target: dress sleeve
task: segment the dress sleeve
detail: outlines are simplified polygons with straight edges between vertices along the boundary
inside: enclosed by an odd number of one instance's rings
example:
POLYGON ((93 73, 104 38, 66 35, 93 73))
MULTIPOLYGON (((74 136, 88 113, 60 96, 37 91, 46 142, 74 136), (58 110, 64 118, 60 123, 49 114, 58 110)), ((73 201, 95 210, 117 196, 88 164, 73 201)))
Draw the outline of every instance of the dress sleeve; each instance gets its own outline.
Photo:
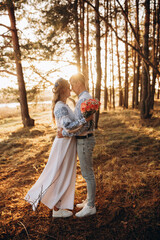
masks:
POLYGON ((55 118, 60 122, 60 124, 65 131, 65 132, 69 133, 73 133, 79 130, 86 122, 85 118, 83 117, 79 119, 72 121, 74 120, 71 120, 68 109, 66 109, 68 108, 64 106, 56 110, 54 114, 55 114, 55 118))
MULTIPOLYGON (((63 136, 68 137, 77 136, 84 132, 89 130, 90 126, 89 122, 86 121, 86 119, 83 125, 81 125, 81 127, 76 129, 75 127, 74 131, 67 131, 64 129, 63 128, 62 134, 63 136)), ((81 112, 81 104, 88 98, 83 98, 81 99, 77 102, 75 112, 76 110, 76 115, 78 118, 80 122, 82 118, 83 120, 84 118, 81 112)))
POLYGON ((77 136, 81 133, 81 129, 83 129, 83 125, 82 125, 78 128, 77 128, 73 131, 66 131, 66 129, 64 129, 62 130, 62 134, 64 137, 68 137, 77 136))

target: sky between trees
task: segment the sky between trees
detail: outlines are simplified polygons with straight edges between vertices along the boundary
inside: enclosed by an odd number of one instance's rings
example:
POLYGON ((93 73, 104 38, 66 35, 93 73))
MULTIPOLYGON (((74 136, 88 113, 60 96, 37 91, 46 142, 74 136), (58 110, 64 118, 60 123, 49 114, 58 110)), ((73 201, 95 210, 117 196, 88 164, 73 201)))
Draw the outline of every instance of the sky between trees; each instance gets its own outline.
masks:
POLYGON ((159 67, 160 51, 159 42, 160 36, 159 32, 160 24, 160 0, 138 0, 132 1, 126 0, 122 1, 116 0, 99 0, 89 1, 85 0, 33 1, 15 1, 7 0, 0 3, 0 25, 5 30, 0 36, 2 41, 1 46, 1 67, 0 71, 1 77, 5 77, 14 79, 18 76, 16 72, 15 61, 16 56, 13 41, 13 31, 10 27, 13 21, 11 19, 5 24, 2 20, 8 18, 10 5, 14 6, 15 24, 15 30, 18 38, 20 50, 20 57, 17 63, 22 63, 24 81, 27 89, 36 86, 41 89, 52 85, 55 80, 55 76, 60 76, 68 78, 74 73, 75 69, 84 73, 86 77, 86 82, 93 96, 100 99, 103 92, 104 100, 104 108, 107 109, 108 102, 114 109, 115 105, 115 96, 119 95, 119 105, 128 108, 129 102, 129 96, 132 96, 132 107, 141 107, 141 115, 150 116, 150 109, 153 109, 155 93, 159 99, 159 67), (66 65, 66 71, 62 68, 66 65))

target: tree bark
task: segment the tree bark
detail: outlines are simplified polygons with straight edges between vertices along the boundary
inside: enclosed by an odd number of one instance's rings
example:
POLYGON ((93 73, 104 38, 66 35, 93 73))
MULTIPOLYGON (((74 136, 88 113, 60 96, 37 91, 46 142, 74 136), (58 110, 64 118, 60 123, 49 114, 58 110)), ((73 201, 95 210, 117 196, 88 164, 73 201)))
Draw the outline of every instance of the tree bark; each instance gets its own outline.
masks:
POLYGON ((158 84, 157 95, 157 99, 160 99, 160 80, 158 75, 158 84))
POLYGON ((92 66, 93 62, 92 55, 90 52, 90 71, 91 77, 92 81, 91 79, 92 83, 92 97, 95 98, 95 91, 94 87, 93 74, 92 68, 94 68, 92 66))
MULTIPOLYGON (((158 4, 157 17, 157 25, 158 23, 157 32, 157 45, 156 49, 157 61, 157 66, 159 61, 160 55, 160 0, 158 0, 158 4)), ((157 78, 158 84, 157 99, 160 99, 160 79, 159 74, 157 78)))
MULTIPOLYGON (((101 58, 100 54, 101 55, 100 38, 100 27, 99 10, 99 0, 95 0, 95 7, 96 9, 95 14, 96 30, 96 67, 97 77, 96 88, 95 97, 100 100, 101 94, 101 58)), ((99 110, 96 115, 95 124, 95 128, 99 127, 98 126, 99 114, 99 110)))
POLYGON ((89 6, 87 3, 87 25, 86 40, 86 87, 89 91, 89 6))
POLYGON ((79 73, 81 70, 80 57, 80 53, 79 38, 79 28, 78 13, 78 0, 75 0, 74 5, 74 9, 75 17, 74 15, 75 21, 75 30, 76 46, 76 53, 77 69, 79 73))
MULTIPOLYGON (((157 62, 156 49, 156 42, 155 38, 156 28, 156 0, 154 0, 153 18, 153 35, 152 50, 152 61, 155 66, 157 66, 157 62)), ((154 105, 154 100, 155 90, 156 74, 155 70, 153 68, 152 73, 152 79, 151 94, 151 109, 153 109, 154 105)))
POLYGON ((112 61, 112 71, 111 69, 112 75, 112 95, 113 109, 115 109, 115 96, 114 81, 115 78, 114 73, 114 51, 113 36, 113 32, 111 32, 111 47, 112 61))
POLYGON ((108 1, 109 0, 105 1, 107 0, 104 0, 105 16, 106 19, 105 24, 105 69, 104 84, 104 110, 107 110, 108 95, 107 80, 107 61, 108 51, 107 47, 108 43, 108 4, 109 6, 108 1), (106 2, 106 6, 105 4, 106 2))
MULTIPOLYGON (((119 41, 118 43, 118 39, 116 36, 116 48, 117 56, 118 70, 118 74, 119 90, 119 106, 122 106, 123 102, 123 93, 121 81, 121 71, 120 62, 120 58, 118 45, 119 41)), ((117 18, 117 10, 115 6, 115 12, 116 10, 115 15, 115 26, 117 34, 118 34, 117 18)))
MULTIPOLYGON (((136 57, 136 74, 135 78, 136 76, 135 81, 135 102, 134 107, 137 108, 138 108, 139 104, 139 91, 140 75, 140 55, 136 52, 135 51, 136 57)), ((139 0, 136 0, 136 32, 137 40, 135 40, 136 46, 137 49, 140 45, 139 28, 139 0)))
MULTIPOLYGON (((149 71, 149 67, 145 62, 143 59, 142 68, 142 91, 141 106, 140 111, 142 120, 143 119, 149 118, 151 117, 150 110, 150 82, 149 71)), ((150 0, 145 0, 145 22, 143 40, 143 53, 148 60, 149 57, 149 33, 150 15, 150 0)))
POLYGON ((136 75, 136 62, 137 59, 136 56, 137 58, 136 53, 135 50, 134 52, 132 48, 132 52, 133 66, 133 81, 132 96, 132 107, 134 110, 135 104, 135 89, 136 75))
MULTIPOLYGON (((126 39, 125 48, 125 86, 124 101, 124 107, 127 108, 128 108, 128 89, 129 91, 128 84, 128 43, 127 45, 128 39, 128 23, 126 19, 125 22, 125 41, 126 39)), ((125 0, 125 12, 128 19, 128 0, 125 0)))
POLYGON ((82 0, 80 0, 80 17, 81 15, 80 20, 80 27, 81 43, 81 47, 82 51, 81 49, 82 63, 82 72, 85 76, 86 78, 86 68, 85 55, 85 51, 84 36, 84 31, 85 33, 84 28, 84 14, 85 10, 84 1, 82 0))
POLYGON ((22 120, 24 127, 30 126, 34 126, 34 120, 30 118, 29 113, 27 101, 27 99, 25 85, 23 74, 22 66, 21 61, 21 53, 20 49, 18 36, 16 26, 16 21, 14 11, 14 6, 12 0, 7 0, 7 8, 10 21, 11 25, 11 29, 12 39, 13 45, 14 55, 16 66, 17 77, 19 90, 20 102, 21 112, 22 120))

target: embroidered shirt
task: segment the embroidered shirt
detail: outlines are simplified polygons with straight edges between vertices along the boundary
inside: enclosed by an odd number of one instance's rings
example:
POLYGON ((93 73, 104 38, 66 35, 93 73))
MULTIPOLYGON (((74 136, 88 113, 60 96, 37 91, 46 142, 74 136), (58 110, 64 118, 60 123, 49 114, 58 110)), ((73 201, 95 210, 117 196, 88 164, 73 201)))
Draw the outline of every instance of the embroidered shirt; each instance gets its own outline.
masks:
POLYGON ((55 106, 54 111, 55 118, 57 126, 57 128, 63 128, 68 134, 71 133, 77 132, 81 127, 82 125, 86 123, 86 121, 84 117, 83 117, 80 119, 76 119, 74 114, 72 110, 69 107, 69 106, 61 101, 58 101, 55 106))
MULTIPOLYGON (((91 99, 92 98, 88 91, 84 90, 86 91, 83 91, 83 92, 79 94, 78 98, 79 98, 76 105, 74 113, 75 114, 75 118, 76 120, 81 122, 82 124, 82 119, 84 119, 83 114, 82 114, 80 109, 81 107, 82 102, 83 102, 88 99, 91 99)), ((73 133, 68 133, 70 132, 65 131, 65 128, 62 132, 62 135, 65 136, 71 137, 72 136, 85 135, 89 133, 93 132, 93 123, 92 125, 90 120, 89 122, 84 121, 86 122, 81 125, 81 126, 82 127, 77 130, 77 131, 73 133)))

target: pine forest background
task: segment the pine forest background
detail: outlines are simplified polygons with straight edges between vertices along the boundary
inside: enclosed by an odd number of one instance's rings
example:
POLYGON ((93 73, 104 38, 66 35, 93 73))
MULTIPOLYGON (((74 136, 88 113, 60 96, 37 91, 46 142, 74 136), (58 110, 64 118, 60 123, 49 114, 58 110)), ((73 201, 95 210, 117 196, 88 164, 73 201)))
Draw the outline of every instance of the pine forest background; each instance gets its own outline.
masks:
MULTIPOLYGON (((120 240, 160 240, 160 234, 160 74, 160 0, 53 0, 0 0, 0 123, 0 239, 11 240, 45 239, 66 240, 95 240, 99 239, 120 240), (75 206, 87 197, 86 183, 81 174, 79 161, 77 158, 77 168, 73 217, 66 219, 53 219, 51 210, 41 203, 38 207, 37 211, 33 212, 31 206, 24 200, 24 196, 39 177, 46 165, 57 130, 53 122, 51 113, 52 89, 57 78, 62 77, 69 79, 76 71, 80 71, 86 76, 86 86, 94 98, 100 99, 101 107, 96 116, 96 127, 95 131, 96 143, 93 155, 93 159, 96 182, 96 205, 97 213, 93 216, 79 219, 74 216, 79 209, 75 206)), ((77 99, 73 92, 68 103, 74 110, 74 103, 77 99)))
POLYGON ((43 89, 51 87, 56 79, 52 77, 54 73, 59 73, 60 68, 63 73, 63 65, 73 65, 77 67, 77 71, 83 72, 86 77, 86 84, 94 97, 101 99, 102 105, 102 109, 109 109, 118 106, 125 108, 131 107, 139 109, 141 118, 150 118, 153 113, 155 99, 159 99, 159 87, 160 33, 160 4, 159 0, 152 0, 118 1, 120 0, 88 1, 79 0, 71 1, 14 1, 8 0, 0 2, 0 14, 9 20, 10 25, 5 25, 2 18, 0 25, 5 31, 0 35, 1 41, 1 66, 0 73, 2 77, 7 77, 12 76, 17 79, 18 88, 1 89, 1 101, 10 96, 9 99, 16 99, 20 102, 22 119, 24 126, 34 124, 34 120, 30 118, 27 100, 27 94, 29 100, 41 94, 43 89), (48 71, 45 67, 46 61, 52 63, 52 67, 48 71), (44 65, 41 70, 40 63, 44 65), (21 26, 21 31, 17 26, 21 26))

